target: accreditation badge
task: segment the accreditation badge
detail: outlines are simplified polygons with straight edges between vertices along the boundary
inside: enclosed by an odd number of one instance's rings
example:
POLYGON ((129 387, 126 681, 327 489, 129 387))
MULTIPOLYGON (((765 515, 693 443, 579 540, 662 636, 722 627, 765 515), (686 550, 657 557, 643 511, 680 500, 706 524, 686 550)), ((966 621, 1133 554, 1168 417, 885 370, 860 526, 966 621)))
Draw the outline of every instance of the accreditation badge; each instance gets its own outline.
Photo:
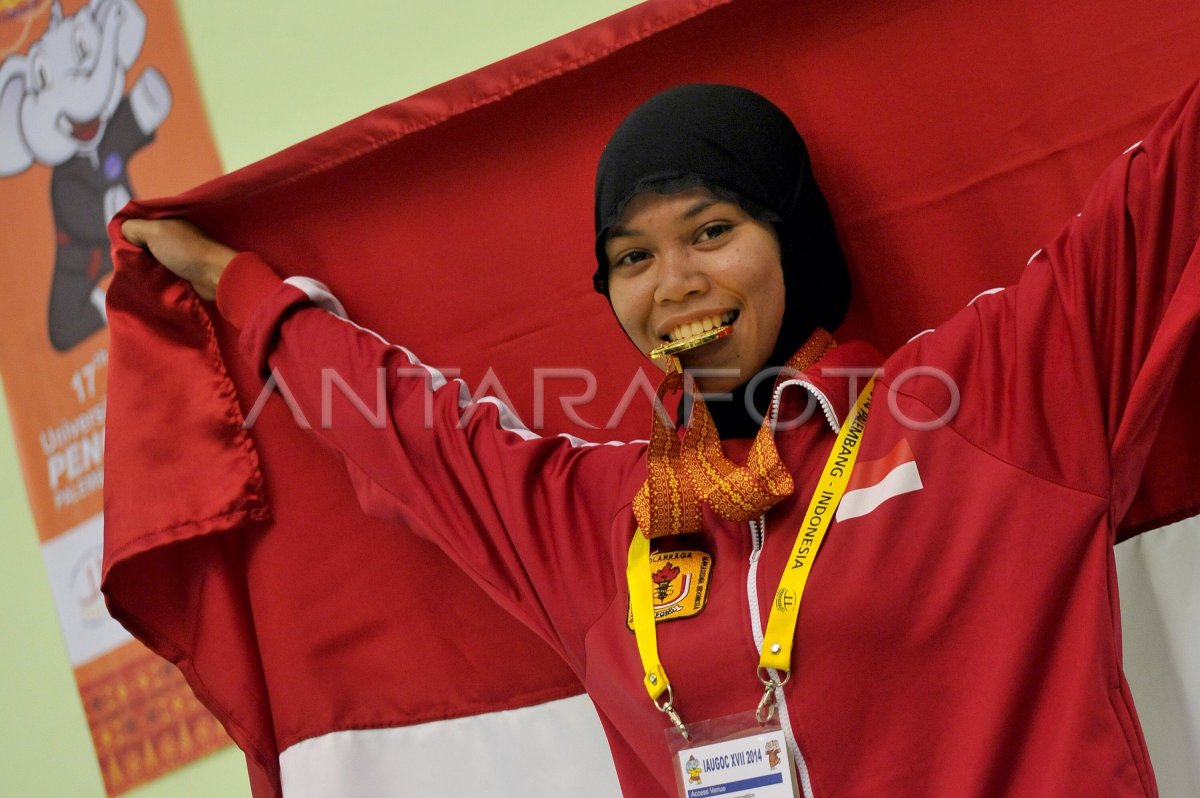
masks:
POLYGON ((797 775, 784 733, 777 719, 764 724, 758 722, 753 711, 723 718, 688 724, 690 740, 685 740, 677 730, 672 728, 667 731, 680 798, 708 798, 714 796, 725 798, 799 798, 797 775))

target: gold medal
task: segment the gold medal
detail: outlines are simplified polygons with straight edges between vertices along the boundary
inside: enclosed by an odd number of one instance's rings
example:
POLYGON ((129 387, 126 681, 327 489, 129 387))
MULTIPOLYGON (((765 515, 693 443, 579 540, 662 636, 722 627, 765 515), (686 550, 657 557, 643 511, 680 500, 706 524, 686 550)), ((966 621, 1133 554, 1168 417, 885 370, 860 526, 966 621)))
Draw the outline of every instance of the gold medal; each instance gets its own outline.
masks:
POLYGON ((726 336, 733 330, 730 325, 722 325, 709 330, 658 346, 649 353, 649 358, 656 359, 671 356, 708 344, 726 336))

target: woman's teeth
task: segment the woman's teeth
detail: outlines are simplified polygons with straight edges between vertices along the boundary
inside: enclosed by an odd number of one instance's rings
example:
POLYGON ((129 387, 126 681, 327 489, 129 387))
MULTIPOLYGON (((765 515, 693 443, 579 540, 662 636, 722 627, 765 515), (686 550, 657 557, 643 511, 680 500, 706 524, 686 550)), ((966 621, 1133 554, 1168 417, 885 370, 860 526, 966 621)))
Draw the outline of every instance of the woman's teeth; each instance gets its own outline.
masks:
POLYGON ((714 315, 679 325, 670 331, 666 340, 673 342, 708 331, 720 326, 732 323, 737 315, 737 311, 729 311, 720 315, 714 315))

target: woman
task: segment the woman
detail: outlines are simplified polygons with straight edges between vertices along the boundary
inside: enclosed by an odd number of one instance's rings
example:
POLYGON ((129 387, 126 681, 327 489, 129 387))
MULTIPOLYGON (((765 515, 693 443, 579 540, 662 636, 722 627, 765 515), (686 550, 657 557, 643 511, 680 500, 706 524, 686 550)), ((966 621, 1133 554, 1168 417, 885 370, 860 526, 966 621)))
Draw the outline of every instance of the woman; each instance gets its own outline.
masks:
MULTIPOLYGON (((831 340, 847 302, 847 279, 834 232, 798 134, 778 109, 744 89, 696 85, 654 97, 621 125, 600 162, 596 201, 597 289, 606 292, 624 332, 646 354, 676 340, 680 363, 711 401, 691 401, 682 443, 657 414, 650 443, 598 446, 514 428, 503 406, 485 401, 465 412, 457 390, 433 376, 433 424, 425 423, 426 384, 412 355, 335 316, 340 307, 323 286, 295 278, 285 285, 252 253, 237 254, 180 222, 127 222, 122 231, 220 306, 260 370, 278 369, 306 413, 321 406, 322 369, 335 369, 359 395, 373 395, 377 368, 386 368, 391 412, 382 431, 346 402, 323 433, 344 455, 361 502, 371 513, 400 520, 434 540, 499 602, 552 642, 580 677, 600 712, 626 795, 659 796, 694 778, 717 784, 724 759, 704 755, 706 721, 737 715, 741 735, 777 712, 797 783, 806 795, 1150 795, 1155 787, 1121 666, 1112 565, 1112 535, 1133 494, 1197 312, 1197 198, 1177 165, 1195 163, 1200 139, 1196 93, 1179 100, 1149 136, 1109 170, 1080 215, 1033 261, 1018 286, 981 298, 945 325, 884 359, 864 344, 831 340)), ((685 385, 668 356, 664 393, 685 385)))

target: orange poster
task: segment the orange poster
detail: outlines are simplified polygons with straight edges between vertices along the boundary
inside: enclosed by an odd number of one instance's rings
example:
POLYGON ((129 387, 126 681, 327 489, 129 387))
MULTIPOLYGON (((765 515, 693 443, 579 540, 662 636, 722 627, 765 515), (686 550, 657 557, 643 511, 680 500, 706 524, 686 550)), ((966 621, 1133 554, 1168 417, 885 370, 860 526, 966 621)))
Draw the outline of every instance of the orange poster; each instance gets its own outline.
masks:
POLYGON ((103 295, 112 269, 105 223, 132 197, 171 194, 218 175, 220 166, 204 115, 174 3, 169 0, 0 0, 0 204, 4 233, 0 248, 7 279, 0 300, 0 366, 24 477, 59 618, 109 795, 117 794, 227 743, 219 726, 195 700, 178 671, 137 644, 108 616, 99 592, 105 404, 108 344, 103 295))

